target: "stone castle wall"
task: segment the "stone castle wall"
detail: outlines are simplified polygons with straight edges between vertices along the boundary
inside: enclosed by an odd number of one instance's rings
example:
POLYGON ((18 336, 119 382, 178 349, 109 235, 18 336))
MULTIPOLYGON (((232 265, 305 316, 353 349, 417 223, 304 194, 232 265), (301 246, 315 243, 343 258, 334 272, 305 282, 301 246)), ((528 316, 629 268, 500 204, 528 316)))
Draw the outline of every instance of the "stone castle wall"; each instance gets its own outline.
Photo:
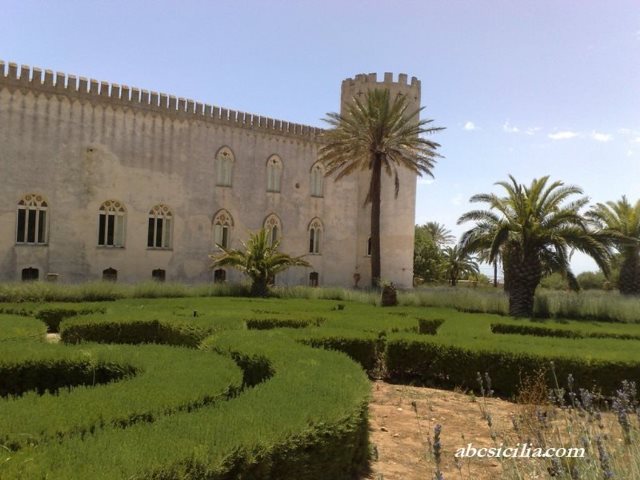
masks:
MULTIPOLYGON (((354 272, 366 272, 366 224, 361 221, 362 212, 358 178, 340 180, 325 179, 322 199, 310 196, 310 171, 317 158, 321 129, 213 106, 145 90, 0 62, 0 280, 18 280, 24 267, 38 268, 41 279, 48 273, 60 274, 63 281, 99 279, 106 268, 118 270, 118 281, 150 280, 152 269, 165 269, 168 280, 195 282, 212 279, 207 254, 214 252, 212 221, 216 213, 225 208, 233 218, 231 246, 239 246, 251 230, 259 229, 268 215, 275 214, 282 220, 282 250, 295 255, 309 253, 308 224, 316 217, 324 224, 320 255, 308 255, 313 269, 294 268, 278 277, 278 284, 309 284, 309 272, 318 271, 320 284, 352 286, 354 272), (16 244, 16 202, 29 193, 41 194, 48 204, 48 233, 45 245, 16 244), (105 200, 119 200, 126 208, 126 240, 123 248, 98 247, 98 210, 105 200), (174 217, 172 249, 147 249, 147 225, 149 210, 160 203, 170 206, 174 217), (222 146, 232 149, 235 158, 232 187, 216 186, 215 156, 222 146), (275 153, 283 164, 281 193, 267 193, 266 160, 275 153)), ((415 179, 411 198, 411 180, 405 196, 398 199, 412 223, 400 236, 412 239, 397 252, 389 243, 391 261, 411 265, 415 179)), ((410 286, 410 275, 396 276, 395 270, 383 263, 383 276, 410 286)), ((229 281, 242 278, 235 272, 228 272, 229 281)))

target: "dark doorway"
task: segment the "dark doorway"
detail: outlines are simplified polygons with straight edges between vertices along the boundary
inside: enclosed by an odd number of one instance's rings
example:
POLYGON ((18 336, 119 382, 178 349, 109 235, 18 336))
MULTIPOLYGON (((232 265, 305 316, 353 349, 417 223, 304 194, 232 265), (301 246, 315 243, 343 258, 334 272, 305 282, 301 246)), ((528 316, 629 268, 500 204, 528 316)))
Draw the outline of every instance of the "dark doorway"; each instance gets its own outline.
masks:
POLYGON ((166 276, 166 271, 163 269, 154 269, 152 272, 152 279, 159 282, 165 282, 166 276))
POLYGON ((22 282, 23 281, 37 281, 39 278, 39 270, 35 268, 31 267, 22 270, 21 275, 22 282))
POLYGON ((214 283, 222 283, 226 281, 226 271, 223 269, 218 269, 214 271, 214 283))
POLYGON ((319 284, 319 273, 317 272, 311 272, 309 275, 309 283, 311 287, 317 287, 319 284))
POLYGON ((109 281, 113 282, 117 281, 117 279, 118 271, 112 268, 108 268, 102 271, 102 280, 105 281, 109 281))

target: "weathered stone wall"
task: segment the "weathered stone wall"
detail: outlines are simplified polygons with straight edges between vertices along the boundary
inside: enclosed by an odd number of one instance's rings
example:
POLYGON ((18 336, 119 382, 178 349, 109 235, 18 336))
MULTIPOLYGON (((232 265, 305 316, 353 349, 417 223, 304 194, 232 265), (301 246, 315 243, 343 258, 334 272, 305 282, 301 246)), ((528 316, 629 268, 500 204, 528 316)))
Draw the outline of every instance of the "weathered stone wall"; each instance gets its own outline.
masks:
MULTIPOLYGON (((233 216, 232 246, 247 238, 249 231, 259 229, 268 215, 275 212, 281 220, 283 229, 282 249, 294 255, 307 254, 309 247, 308 224, 315 216, 321 219, 324 228, 320 255, 308 255, 313 269, 294 269, 279 276, 278 283, 307 284, 310 271, 320 272, 320 285, 353 285, 353 273, 369 270, 362 252, 361 202, 357 179, 325 180, 324 199, 310 196, 310 170, 317 158, 320 129, 229 110, 153 92, 9 64, 0 64, 0 280, 18 280, 23 268, 38 267, 41 279, 48 273, 59 273, 63 282, 101 278, 103 269, 116 268, 119 281, 148 280, 153 269, 165 269, 168 280, 201 281, 212 279, 207 254, 213 252, 213 215, 223 208, 233 216), (49 204, 48 241, 46 245, 16 245, 16 204, 27 193, 42 194, 49 204), (109 199, 121 201, 127 209, 125 247, 97 247, 99 206, 109 199), (147 249, 147 221, 150 208, 164 202, 174 211, 173 246, 171 250, 147 249), (232 187, 216 186, 215 155, 223 145, 232 149, 235 159, 232 187), (267 193, 266 160, 273 154, 279 155, 284 165, 281 193, 267 193)), ((405 242, 413 233, 415 178, 396 202, 403 204, 412 221, 397 245, 386 242, 382 247, 402 251, 402 262, 407 256, 405 242)), ((383 270, 383 275, 401 284, 411 285, 391 268, 383 270)), ((229 271, 227 279, 240 279, 239 273, 229 271)))

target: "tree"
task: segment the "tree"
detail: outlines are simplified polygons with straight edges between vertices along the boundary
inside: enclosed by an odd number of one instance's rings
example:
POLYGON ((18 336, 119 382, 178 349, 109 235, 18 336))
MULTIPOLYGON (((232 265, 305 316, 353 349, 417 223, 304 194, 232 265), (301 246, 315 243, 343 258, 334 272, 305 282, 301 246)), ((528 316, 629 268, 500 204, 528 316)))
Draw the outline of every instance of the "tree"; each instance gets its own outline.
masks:
POLYGON ((621 200, 616 202, 610 201, 605 204, 601 203, 597 204, 586 214, 602 232, 611 235, 613 244, 620 254, 620 271, 618 279, 618 287, 621 293, 627 295, 640 295, 640 199, 633 206, 624 195, 621 200))
POLYGON ((434 240, 426 224, 421 226, 416 225, 415 229, 414 244, 414 275, 421 278, 425 282, 437 282, 441 280, 443 276, 443 261, 441 249, 434 240))
POLYGON ((496 182, 507 192, 505 198, 492 194, 476 194, 469 201, 488 204, 489 209, 469 211, 460 217, 458 224, 473 220, 477 225, 462 235, 462 245, 482 239, 486 241, 490 235, 489 260, 493 261, 501 254, 509 284, 509 313, 513 316, 532 316, 535 291, 544 273, 551 271, 561 271, 573 278, 569 265, 570 249, 576 249, 592 257, 603 271, 608 273, 610 255, 609 236, 590 230, 587 220, 579 213, 589 200, 585 197, 571 199, 575 195, 582 195, 582 190, 575 186, 566 186, 559 181, 548 184, 549 176, 533 180, 529 187, 517 183, 514 177, 509 176, 509 181, 496 182))
POLYGON ((447 245, 455 242, 455 238, 448 229, 444 225, 437 222, 427 222, 424 226, 427 231, 431 236, 434 242, 441 248, 443 248, 447 245))
POLYGON ((479 271, 478 264, 470 257, 468 252, 456 245, 452 247, 446 247, 443 252, 444 260, 444 265, 447 277, 451 286, 456 286, 459 278, 465 275, 476 275, 480 273, 479 271))
POLYGON ((251 235, 247 243, 242 242, 243 250, 226 248, 221 245, 216 246, 223 251, 218 254, 209 256, 213 261, 211 268, 230 266, 248 275, 252 281, 251 296, 267 296, 269 292, 269 284, 277 274, 293 266, 302 266, 307 267, 312 266, 301 257, 292 257, 278 251, 280 241, 271 242, 269 230, 263 229, 251 235))
POLYGON ((381 269, 380 234, 380 216, 382 171, 394 178, 396 197, 400 187, 398 168, 405 168, 419 175, 425 174, 431 176, 435 161, 440 155, 435 152, 439 145, 422 137, 427 134, 432 134, 443 128, 427 127, 433 120, 418 120, 421 108, 411 112, 407 99, 404 95, 398 95, 392 100, 388 89, 374 89, 368 91, 362 101, 356 97, 346 106, 343 114, 329 113, 325 121, 332 127, 324 133, 325 145, 319 150, 320 159, 326 168, 326 175, 337 173, 335 181, 359 171, 370 171, 371 175, 365 204, 371 203, 371 263, 372 285, 377 288, 380 280, 381 269))

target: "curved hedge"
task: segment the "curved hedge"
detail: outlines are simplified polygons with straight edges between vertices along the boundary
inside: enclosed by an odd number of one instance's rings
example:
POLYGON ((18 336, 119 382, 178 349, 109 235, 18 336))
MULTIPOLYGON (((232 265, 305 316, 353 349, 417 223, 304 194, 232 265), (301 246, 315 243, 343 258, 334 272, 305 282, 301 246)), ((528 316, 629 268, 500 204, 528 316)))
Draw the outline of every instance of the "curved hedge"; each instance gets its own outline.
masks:
POLYGON ((271 377, 231 399, 190 412, 180 412, 159 418, 153 423, 133 425, 126 429, 106 428, 84 437, 72 436, 61 442, 47 444, 45 448, 24 448, 12 455, 0 454, 0 477, 4 479, 28 478, 103 479, 156 479, 183 478, 216 480, 229 479, 349 479, 365 468, 368 458, 367 406, 369 385, 362 369, 344 355, 299 345, 278 332, 231 331, 208 339, 200 352, 190 352, 203 358, 216 357, 215 353, 228 355, 244 366, 246 376, 271 377))
POLYGON ((148 345, 136 347, 116 345, 84 345, 80 347, 65 347, 57 345, 32 345, 14 344, 0 347, 0 391, 6 398, 0 399, 0 444, 13 450, 55 439, 59 440, 74 435, 83 435, 108 426, 124 427, 140 421, 151 422, 162 416, 176 411, 193 409, 230 397, 242 387, 242 372, 230 359, 217 355, 205 355, 189 349, 148 345))

